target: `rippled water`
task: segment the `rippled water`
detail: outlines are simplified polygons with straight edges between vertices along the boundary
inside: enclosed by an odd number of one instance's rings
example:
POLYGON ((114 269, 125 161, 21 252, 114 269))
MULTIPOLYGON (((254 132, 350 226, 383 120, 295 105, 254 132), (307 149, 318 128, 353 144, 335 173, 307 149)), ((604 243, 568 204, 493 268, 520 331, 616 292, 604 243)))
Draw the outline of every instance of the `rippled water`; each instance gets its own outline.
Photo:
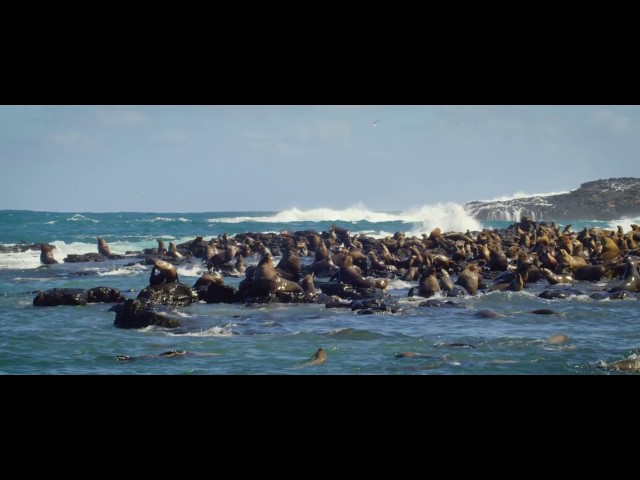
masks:
MULTIPOLYGON (((597 367, 598 360, 609 362, 626 358, 640 348, 640 305, 634 293, 629 299, 596 301, 585 295, 562 300, 543 300, 536 295, 548 286, 543 280, 520 292, 494 292, 455 300, 459 308, 419 307, 420 299, 408 299, 408 289, 417 282, 392 281, 387 291, 402 307, 400 313, 365 315, 343 309, 328 309, 322 304, 274 304, 255 306, 198 303, 180 310, 184 327, 174 330, 152 327, 139 330, 122 330, 113 326, 115 315, 108 304, 90 304, 85 307, 38 308, 31 305, 36 291, 59 287, 90 288, 101 285, 119 288, 130 299, 148 284, 150 266, 128 266, 130 260, 39 267, 38 252, 0 255, 0 340, 0 374, 306 374, 612 374, 597 367), (327 354, 326 363, 304 365, 321 346, 327 354), (483 318, 477 312, 488 309, 505 315, 498 318, 483 318), (547 340, 558 333, 569 337, 561 344, 550 344, 547 340), (536 315, 530 311, 543 308, 555 310, 554 315, 536 315), (184 349, 186 355, 161 357, 160 353, 184 349), (397 356, 404 352, 413 352, 416 356, 397 356), (131 360, 117 360, 124 354, 131 360)), ((227 230, 227 225, 197 220, 213 214, 176 214, 185 221, 165 220, 144 223, 157 226, 142 233, 133 214, 93 214, 98 223, 88 220, 59 220, 66 226, 50 236, 35 226, 47 221, 43 213, 27 212, 12 226, 4 225, 0 238, 9 245, 8 236, 25 236, 25 242, 58 242, 72 253, 96 252, 95 235, 103 235, 114 248, 152 247, 160 234, 191 240, 197 235, 213 236, 227 230), (132 216, 112 221, 102 216, 132 216), (215 224, 208 232, 201 230, 215 224)), ((195 263, 179 269, 181 282, 192 285, 201 272, 201 266, 195 263)), ((295 227, 277 222, 269 230, 329 228, 322 222, 299 222, 295 227)), ((576 282, 575 287, 589 293, 606 288, 605 283, 576 282)), ((246 220, 234 224, 241 231, 254 231, 256 225, 246 220)), ((378 229, 407 230, 407 225, 399 222, 378 229)), ((358 222, 349 225, 351 232, 373 228, 358 222)), ((224 283, 237 286, 240 278, 227 277, 224 283)), ((258 258, 249 258, 245 264, 257 263, 258 258)))

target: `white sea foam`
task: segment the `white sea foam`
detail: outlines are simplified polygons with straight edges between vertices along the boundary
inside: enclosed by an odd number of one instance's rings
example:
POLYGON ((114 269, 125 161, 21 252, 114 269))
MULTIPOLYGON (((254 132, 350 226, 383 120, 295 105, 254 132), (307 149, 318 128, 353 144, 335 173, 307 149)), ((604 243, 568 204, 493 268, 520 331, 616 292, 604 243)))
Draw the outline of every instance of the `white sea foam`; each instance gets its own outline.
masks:
POLYGON ((85 216, 80 214, 76 214, 66 220, 69 221, 90 221, 95 223, 99 223, 99 221, 85 216))
POLYGON ((113 269, 105 271, 98 268, 96 272, 98 276, 124 276, 137 275, 149 268, 139 264, 134 264, 134 265, 123 267, 114 267, 113 269))
POLYGON ((622 217, 622 218, 609 222, 606 228, 616 231, 618 225, 622 227, 624 233, 631 231, 631 224, 640 224, 640 217, 632 218, 626 217, 622 217))
POLYGON ((22 252, 8 253, 0 254, 0 269, 30 269, 40 267, 40 250, 27 250, 29 251, 22 252))
POLYGON ((399 290, 407 288, 409 288, 416 285, 416 282, 410 282, 404 281, 398 278, 389 280, 387 288, 387 290, 399 290))
POLYGON ((152 219, 145 219, 141 221, 146 222, 172 222, 176 221, 183 222, 192 222, 192 220, 182 217, 175 218, 167 217, 156 217, 152 219))
POLYGON ((467 213, 462 205, 453 202, 443 203, 412 208, 398 212, 376 212, 369 210, 364 204, 358 204, 350 208, 339 210, 327 208, 321 208, 306 210, 295 208, 279 212, 273 215, 252 217, 247 216, 235 217, 213 218, 208 219, 208 223, 235 223, 248 222, 283 223, 307 221, 312 222, 330 221, 335 222, 349 222, 368 221, 373 223, 388 222, 399 222, 417 225, 414 234, 428 233, 438 226, 443 231, 454 231, 481 230, 480 224, 467 213))
POLYGON ((169 331, 165 332, 167 335, 174 336, 183 336, 206 337, 228 337, 233 335, 233 333, 230 329, 217 326, 215 326, 205 330, 197 332, 175 333, 169 331))
POLYGON ((372 222, 398 221, 403 219, 401 213, 393 213, 375 212, 371 211, 361 203, 349 208, 340 210, 328 208, 320 208, 305 210, 294 208, 282 211, 269 216, 248 217, 250 216, 238 217, 210 218, 207 221, 211 223, 231 223, 252 222, 275 223, 282 223, 306 221, 314 222, 327 221, 334 221, 353 222, 365 220, 372 222))
POLYGON ((566 194, 570 193, 570 191, 558 191, 560 192, 537 193, 532 193, 518 192, 512 195, 508 195, 495 198, 487 200, 479 200, 482 202, 491 202, 508 201, 518 199, 534 197, 542 197, 566 194))
POLYGON ((188 266, 181 266, 176 268, 179 277, 183 276, 192 277, 197 277, 201 276, 204 272, 203 268, 201 264, 193 264, 188 266))

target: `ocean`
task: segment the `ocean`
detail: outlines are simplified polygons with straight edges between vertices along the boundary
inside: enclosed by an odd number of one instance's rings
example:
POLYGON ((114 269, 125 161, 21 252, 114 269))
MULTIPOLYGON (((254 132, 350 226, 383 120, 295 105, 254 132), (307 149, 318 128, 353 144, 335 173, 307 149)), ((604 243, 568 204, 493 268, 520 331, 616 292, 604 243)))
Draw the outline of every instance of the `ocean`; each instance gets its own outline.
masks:
MULTIPOLYGON (((106 286, 118 288, 125 297, 134 298, 148 285, 151 267, 128 258, 101 262, 62 263, 68 254, 97 253, 96 236, 106 239, 113 253, 120 254, 156 247, 158 239, 179 244, 203 235, 205 240, 227 233, 299 231, 305 230, 328 231, 334 223, 354 234, 383 238, 401 232, 419 237, 438 226, 443 232, 506 228, 512 221, 475 222, 458 204, 424 206, 404 212, 371 212, 363 208, 241 212, 177 213, 0 211, 0 247, 44 242, 55 245, 54 256, 60 263, 41 267, 38 250, 0 253, 0 373, 7 375, 312 375, 491 375, 624 374, 600 368, 602 364, 635 357, 640 350, 640 305, 636 292, 623 300, 593 300, 588 294, 605 289, 611 282, 576 282, 575 286, 586 293, 564 299, 546 300, 537 295, 548 286, 546 281, 531 283, 520 292, 492 292, 452 299, 458 308, 419 307, 424 298, 408 298, 408 290, 418 283, 392 279, 385 292, 402 308, 396 313, 361 315, 348 309, 326 308, 324 304, 195 304, 177 309, 184 327, 178 331, 154 326, 136 330, 115 328, 111 304, 95 303, 85 306, 34 307, 35 292, 56 288, 87 288, 106 286), (309 361, 321 347, 327 359, 318 365, 309 361), (497 318, 483 318, 477 313, 488 308, 503 315, 497 318), (556 314, 542 316, 531 312, 537 309, 552 309, 556 314), (556 344, 548 339, 561 333, 567 340, 556 344), (181 349, 185 355, 160 355, 181 349), (402 352, 414 352, 414 356, 401 356, 402 352)), ((626 232, 639 219, 622 219, 612 222, 579 219, 570 222, 574 231, 593 226, 612 229, 621 224, 626 232)), ((192 285, 206 268, 197 260, 177 268, 181 282, 192 285)), ((225 277, 225 284, 237 286, 242 277, 225 277)), ((247 266, 258 264, 259 256, 244 258, 247 266)), ((313 262, 311 258, 302 258, 303 265, 313 262)))

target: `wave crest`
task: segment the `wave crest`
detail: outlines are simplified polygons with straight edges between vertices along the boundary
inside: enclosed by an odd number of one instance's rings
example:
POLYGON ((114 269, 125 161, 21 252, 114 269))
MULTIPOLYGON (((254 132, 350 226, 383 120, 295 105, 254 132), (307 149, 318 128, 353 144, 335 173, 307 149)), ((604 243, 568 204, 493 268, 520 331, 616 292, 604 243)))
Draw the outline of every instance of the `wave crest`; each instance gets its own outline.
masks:
POLYGON ((273 223, 308 222, 350 222, 367 221, 372 223, 397 222, 416 224, 417 233, 427 233, 437 227, 444 231, 481 230, 480 223, 472 218, 465 210, 462 205, 452 202, 442 204, 426 205, 397 212, 374 212, 361 203, 346 209, 317 208, 306 210, 295 208, 286 210, 267 216, 250 216, 215 218, 208 219, 208 223, 233 223, 250 222, 273 223))
POLYGON ((76 214, 66 220, 69 221, 90 221, 95 223, 99 223, 99 221, 85 216, 80 214, 76 214))

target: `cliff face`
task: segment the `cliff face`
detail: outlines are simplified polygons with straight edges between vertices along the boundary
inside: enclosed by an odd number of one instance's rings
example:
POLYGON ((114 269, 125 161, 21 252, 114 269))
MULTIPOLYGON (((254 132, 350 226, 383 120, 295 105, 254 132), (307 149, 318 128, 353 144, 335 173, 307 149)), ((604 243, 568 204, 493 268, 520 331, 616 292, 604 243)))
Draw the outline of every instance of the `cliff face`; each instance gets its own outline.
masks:
POLYGON ((473 201, 464 205, 466 211, 478 220, 498 220, 519 221, 523 215, 535 221, 568 220, 599 220, 606 221, 618 219, 622 217, 635 217, 640 216, 640 178, 623 177, 592 181, 584 183, 576 190, 564 194, 528 197, 504 201, 493 201, 487 202, 473 201))

